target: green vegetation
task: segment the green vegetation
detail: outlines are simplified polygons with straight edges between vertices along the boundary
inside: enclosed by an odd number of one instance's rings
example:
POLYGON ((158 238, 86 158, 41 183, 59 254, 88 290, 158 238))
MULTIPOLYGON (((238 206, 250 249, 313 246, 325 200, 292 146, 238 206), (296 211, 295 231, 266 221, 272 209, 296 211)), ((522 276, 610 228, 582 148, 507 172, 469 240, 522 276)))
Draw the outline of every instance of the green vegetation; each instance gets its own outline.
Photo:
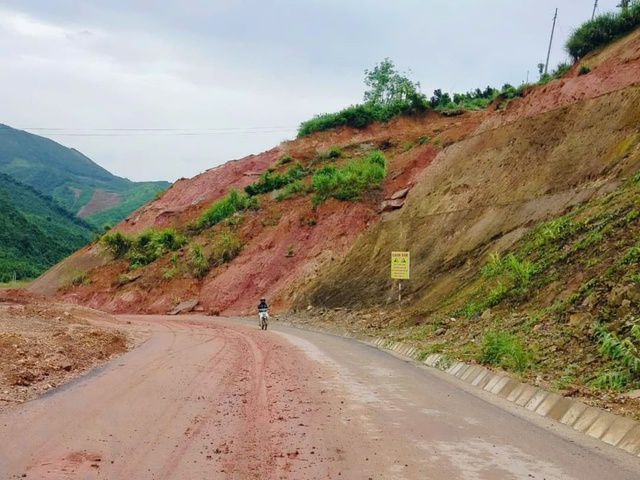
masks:
POLYGON ((234 189, 230 189, 226 196, 216 201, 208 208, 204 211, 191 227, 196 233, 212 226, 238 212, 257 206, 257 199, 248 195, 240 193, 234 189))
POLYGON ((223 231, 216 238, 213 245, 213 251, 211 257, 211 262, 216 266, 229 262, 235 258, 240 252, 242 248, 242 242, 239 236, 231 232, 223 231))
POLYGON ((148 264, 159 258, 168 252, 177 250, 187 243, 187 239, 174 229, 159 230, 149 229, 136 236, 130 236, 118 231, 105 233, 101 239, 101 243, 111 251, 115 258, 125 258, 129 263, 130 268, 134 269, 148 264))
POLYGON ((152 200, 158 198, 166 189, 163 182, 139 182, 134 184, 130 189, 124 191, 120 194, 121 202, 119 205, 94 213, 86 217, 85 220, 99 228, 103 228, 106 225, 114 225, 118 223, 138 208, 152 200))
POLYGON ((640 381, 640 358, 638 348, 640 344, 640 324, 633 318, 628 329, 628 335, 622 338, 610 331, 602 324, 597 324, 595 328, 595 335, 599 346, 597 350, 611 361, 612 369, 598 376, 591 382, 593 386, 604 389, 617 390, 621 390, 630 383, 640 381))
POLYGON ((89 242, 95 231, 91 225, 76 217, 58 205, 51 199, 33 188, 18 182, 6 175, 0 173, 0 283, 16 280, 34 278, 76 250, 89 242))
POLYGON ((276 190, 286 186, 291 183, 299 180, 308 174, 307 170, 298 162, 290 166, 284 174, 276 173, 270 169, 263 173, 258 181, 245 187, 245 193, 250 196, 254 196, 276 190))
POLYGON ((615 13, 606 13, 598 16, 575 29, 565 44, 565 48, 571 57, 576 61, 582 58, 589 53, 599 48, 607 45, 619 38, 631 32, 640 26, 640 2, 634 1, 631 5, 615 13))
POLYGON ((197 278, 202 278, 209 272, 210 268, 209 263, 206 256, 202 244, 196 243, 191 245, 189 249, 189 264, 191 268, 193 275, 197 278))
POLYGON ((386 122, 395 117, 400 115, 416 113, 428 109, 428 103, 425 97, 419 90, 419 83, 411 81, 406 75, 398 72, 390 59, 386 58, 372 70, 365 70, 365 84, 369 89, 364 93, 364 104, 353 105, 336 113, 330 113, 316 116, 310 120, 302 123, 298 131, 298 139, 312 133, 342 126, 348 126, 356 128, 363 128, 374 122, 386 122))
POLYGON ((501 330, 495 330, 485 333, 479 359, 481 363, 498 366, 506 369, 521 372, 530 367, 533 359, 533 353, 524 347, 522 343, 518 338, 511 334, 501 330))
POLYGON ((340 200, 355 200, 361 197, 363 191, 380 184, 386 175, 386 160, 382 152, 376 150, 369 153, 365 158, 352 160, 347 163, 342 167, 338 167, 332 164, 325 164, 314 172, 311 182, 314 192, 313 203, 316 207, 330 197, 340 200))
POLYGON ((87 217, 88 222, 99 227, 107 223, 113 224, 121 220, 132 211, 153 198, 156 193, 166 189, 170 184, 166 182, 133 182, 127 179, 115 176, 89 159, 77 150, 65 147, 51 140, 0 124, 0 172, 51 197, 63 208, 75 214, 91 199, 95 191, 100 190, 119 194, 124 203, 107 211, 87 217))

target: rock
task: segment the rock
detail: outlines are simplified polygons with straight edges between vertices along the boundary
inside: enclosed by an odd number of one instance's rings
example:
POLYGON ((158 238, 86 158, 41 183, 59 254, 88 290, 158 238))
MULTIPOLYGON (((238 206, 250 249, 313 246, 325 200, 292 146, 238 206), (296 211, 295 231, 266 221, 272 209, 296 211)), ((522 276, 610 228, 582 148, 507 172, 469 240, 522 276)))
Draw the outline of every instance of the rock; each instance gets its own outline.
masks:
POLYGON ((383 201, 381 207, 380 212, 387 212, 391 211, 396 210, 403 207, 406 200, 402 199, 397 199, 395 200, 387 200, 383 201))
POLYGON ((73 364, 69 362, 63 362, 62 364, 61 362, 60 368, 68 372, 72 370, 73 366, 73 364))
POLYGON ((310 304, 307 308, 307 311, 311 311, 313 308, 312 304, 311 306, 310 304))
POLYGON ((569 325, 575 327, 581 326, 583 325, 592 323, 593 319, 592 315, 588 313, 574 313, 569 316, 569 325))
POLYGON ((635 390, 625 393, 624 396, 625 396, 632 399, 640 399, 640 389, 636 390, 635 390))
POLYGON ((487 309, 482 313, 481 318, 482 320, 487 321, 491 320, 492 316, 491 311, 491 309, 487 309))
POLYGON ((184 312, 188 312, 192 311, 199 302, 197 299, 193 299, 195 300, 190 300, 180 303, 177 307, 172 310, 168 312, 168 315, 177 315, 184 312))
POLYGON ((586 297, 582 303, 582 306, 591 310, 592 309, 597 305, 598 300, 596 296, 597 295, 592 294, 587 297, 586 297))
POLYGON ((440 328, 433 333, 437 336, 445 335, 446 331, 444 328, 440 328))
POLYGON ((405 188, 395 192, 391 197, 391 200, 401 199, 406 197, 409 191, 409 188, 405 188))

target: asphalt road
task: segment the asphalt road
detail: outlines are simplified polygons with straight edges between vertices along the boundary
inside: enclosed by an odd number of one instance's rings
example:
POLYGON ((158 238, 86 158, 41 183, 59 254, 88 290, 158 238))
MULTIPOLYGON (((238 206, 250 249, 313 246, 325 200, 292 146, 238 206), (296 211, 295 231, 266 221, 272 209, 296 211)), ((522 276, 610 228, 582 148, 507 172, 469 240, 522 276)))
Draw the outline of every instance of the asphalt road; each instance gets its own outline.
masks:
POLYGON ((251 321, 202 317, 124 316, 118 328, 126 328, 146 339, 139 347, 90 374, 0 416, 0 480, 15 478, 56 479, 269 479, 517 479, 640 480, 640 464, 638 458, 531 413, 436 370, 420 366, 364 344, 349 339, 272 324, 266 333, 251 321))

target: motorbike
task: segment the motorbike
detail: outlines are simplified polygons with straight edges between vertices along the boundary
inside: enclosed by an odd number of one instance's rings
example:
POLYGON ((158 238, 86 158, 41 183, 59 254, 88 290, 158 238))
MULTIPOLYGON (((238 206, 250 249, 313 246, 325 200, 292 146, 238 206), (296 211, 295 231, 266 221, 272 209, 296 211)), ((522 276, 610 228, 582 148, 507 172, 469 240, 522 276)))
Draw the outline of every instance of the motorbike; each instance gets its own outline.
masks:
POLYGON ((258 323, 262 330, 267 330, 268 323, 269 319, 269 315, 267 310, 260 310, 259 313, 259 319, 258 323))

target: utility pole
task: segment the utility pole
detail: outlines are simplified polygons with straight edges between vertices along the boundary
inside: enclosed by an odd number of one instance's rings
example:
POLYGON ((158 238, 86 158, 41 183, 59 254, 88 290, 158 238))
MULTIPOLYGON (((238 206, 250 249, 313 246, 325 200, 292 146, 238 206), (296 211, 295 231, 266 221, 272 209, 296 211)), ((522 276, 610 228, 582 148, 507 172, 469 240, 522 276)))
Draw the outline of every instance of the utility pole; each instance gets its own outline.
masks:
POLYGON ((550 55, 553 39, 555 28, 557 18, 558 8, 556 8, 554 17, 553 21, 553 25, 551 35, 548 51, 547 58, 545 65, 544 72, 545 76, 547 74, 550 55))
POLYGON ((598 0, 595 0, 595 2, 594 6, 591 20, 593 20, 595 18, 595 14, 597 9, 598 4, 598 0))

